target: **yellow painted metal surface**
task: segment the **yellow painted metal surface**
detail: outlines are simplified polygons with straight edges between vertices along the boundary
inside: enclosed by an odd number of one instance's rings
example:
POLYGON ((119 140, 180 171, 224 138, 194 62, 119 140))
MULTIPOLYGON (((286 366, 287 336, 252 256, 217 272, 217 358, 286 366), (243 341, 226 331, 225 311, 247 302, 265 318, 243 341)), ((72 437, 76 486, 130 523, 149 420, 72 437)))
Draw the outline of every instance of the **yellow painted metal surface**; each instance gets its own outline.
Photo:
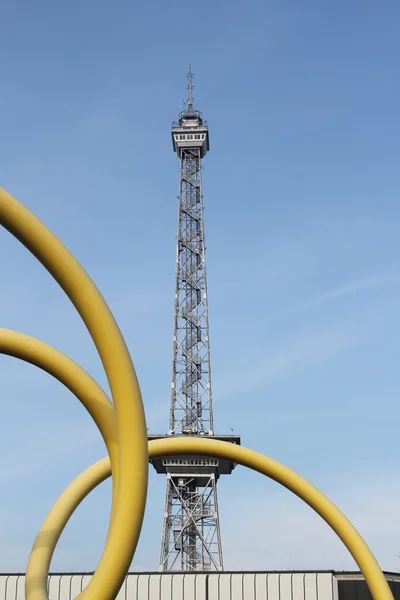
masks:
POLYGON ((105 393, 93 378, 81 367, 68 356, 51 346, 37 339, 22 333, 6 329, 0 327, 0 353, 17 358, 36 366, 51 375, 62 383, 80 400, 95 422, 103 438, 111 459, 111 464, 115 464, 114 473, 118 467, 118 440, 117 425, 114 407, 105 393))
MULTIPOLYGON (((107 375, 116 412, 119 450, 119 475, 116 507, 104 550, 93 578, 84 593, 87 600, 109 600, 115 597, 123 581, 134 555, 142 524, 147 493, 148 466, 147 430, 140 391, 132 361, 121 333, 109 308, 89 276, 69 251, 45 225, 23 205, 0 187, 0 223, 33 253, 55 279, 73 303, 84 322, 97 348, 107 375)), ((30 599, 43 597, 38 591, 40 576, 40 572, 27 585, 27 595, 30 599)))
MULTIPOLYGON (((392 600, 393 596, 377 562, 366 544, 354 527, 334 504, 311 484, 296 473, 273 459, 246 448, 225 442, 203 438, 182 437, 154 440, 148 444, 142 400, 132 361, 117 325, 103 298, 85 271, 51 231, 25 207, 0 187, 0 222, 35 255, 59 284, 76 307, 95 343, 107 374, 114 404, 112 406, 104 392, 82 368, 57 350, 28 336, 7 330, 0 330, 0 351, 30 362, 43 369, 64 383, 81 401, 90 413, 102 434, 113 465, 114 493, 113 511, 105 548, 95 573, 82 595, 88 600, 114 600, 131 563, 141 530, 147 492, 148 459, 179 455, 200 455, 228 459, 266 475, 283 485, 311 506, 332 528, 347 547, 363 573, 370 590, 375 600, 392 600)), ((110 458, 106 457, 88 468, 72 482, 59 498, 47 516, 36 538, 29 561, 26 578, 26 599, 31 600, 47 600, 47 579, 51 558, 60 535, 73 512, 90 491, 111 474, 110 458)))
MULTIPOLYGON (((310 483, 292 470, 273 459, 252 450, 222 441, 187 436, 149 441, 149 455, 150 459, 182 455, 201 455, 228 459, 258 472, 276 481, 291 491, 308 504, 327 522, 346 546, 360 568, 375 599, 392 599, 392 594, 379 566, 365 542, 351 523, 333 503, 310 483)), ((90 491, 107 478, 111 473, 109 457, 106 457, 92 465, 76 478, 61 495, 49 513, 41 528, 37 539, 41 540, 42 532, 52 531, 52 536, 47 535, 46 541, 48 545, 47 554, 46 574, 50 566, 50 561, 58 540, 71 515, 90 491)), ((29 567, 26 576, 30 578, 29 567)))

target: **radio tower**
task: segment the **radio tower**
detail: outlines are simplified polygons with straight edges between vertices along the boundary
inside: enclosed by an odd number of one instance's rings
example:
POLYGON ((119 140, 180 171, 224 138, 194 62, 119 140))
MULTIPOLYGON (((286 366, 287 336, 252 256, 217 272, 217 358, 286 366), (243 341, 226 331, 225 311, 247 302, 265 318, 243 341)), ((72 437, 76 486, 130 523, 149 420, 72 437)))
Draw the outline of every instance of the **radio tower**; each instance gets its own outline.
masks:
MULTIPOLYGON (((240 444, 240 436, 214 435, 211 380, 208 311, 202 185, 202 160, 209 149, 209 138, 208 127, 200 112, 193 108, 193 74, 190 67, 188 75, 188 97, 186 109, 179 114, 178 122, 172 124, 172 136, 173 148, 180 160, 180 178, 178 204, 178 223, 173 348, 173 355, 169 429, 167 437, 180 435, 205 436, 240 444)), ((159 566, 159 571, 199 571, 222 570, 223 566, 216 484, 221 474, 230 474, 235 465, 229 461, 197 456, 157 459, 152 462, 156 471, 167 475, 166 498, 159 566)), ((164 436, 150 434, 149 439, 156 439, 164 436)))

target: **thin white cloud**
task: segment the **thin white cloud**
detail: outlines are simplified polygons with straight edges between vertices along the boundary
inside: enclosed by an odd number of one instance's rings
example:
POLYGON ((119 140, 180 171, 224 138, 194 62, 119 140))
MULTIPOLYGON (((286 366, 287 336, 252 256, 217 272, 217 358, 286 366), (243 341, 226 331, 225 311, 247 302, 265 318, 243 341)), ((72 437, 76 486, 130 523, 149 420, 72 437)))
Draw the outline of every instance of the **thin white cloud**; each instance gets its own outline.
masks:
POLYGON ((316 258, 301 240, 297 242, 285 240, 279 240, 268 244, 263 242, 259 245, 252 243, 250 249, 244 246, 240 254, 236 256, 234 261, 229 261, 225 253, 210 257, 208 275, 212 301, 216 303, 221 302, 226 306, 227 297, 235 298, 243 296, 245 289, 253 289, 256 283, 257 293, 264 296, 297 282, 311 269, 315 266, 316 258))
POLYGON ((368 277, 356 280, 338 287, 306 303, 298 305, 272 317, 268 322, 272 322, 288 316, 311 310, 331 301, 347 295, 373 288, 390 286, 399 282, 400 280, 400 274, 387 274, 385 275, 368 277))
MULTIPOLYGON (((350 319, 331 323, 324 329, 319 329, 275 345, 270 345, 261 353, 258 344, 253 343, 253 349, 259 352, 249 359, 248 352, 242 358, 239 354, 234 358, 241 363, 242 368, 236 372, 233 380, 231 371, 224 374, 219 370, 218 375, 214 379, 213 387, 218 396, 219 402, 223 398, 238 392, 246 391, 271 379, 280 377, 292 372, 311 368, 333 358, 354 347, 365 342, 376 331, 376 325, 387 312, 380 302, 368 305, 366 309, 360 310, 350 319)), ((341 296, 374 287, 394 284, 400 280, 400 274, 393 274, 384 276, 361 279, 335 289, 307 304, 292 310, 291 314, 312 308, 341 296)), ((268 320, 263 326, 268 325, 268 320)))
POLYGON ((253 365, 244 365, 242 378, 237 372, 232 383, 232 373, 223 379, 217 380, 213 388, 217 391, 219 400, 224 396, 251 388, 265 382, 270 379, 284 375, 286 376, 289 371, 306 369, 326 361, 363 342, 369 334, 354 322, 348 323, 346 322, 324 331, 320 331, 291 341, 285 346, 271 350, 268 356, 258 361, 253 365))

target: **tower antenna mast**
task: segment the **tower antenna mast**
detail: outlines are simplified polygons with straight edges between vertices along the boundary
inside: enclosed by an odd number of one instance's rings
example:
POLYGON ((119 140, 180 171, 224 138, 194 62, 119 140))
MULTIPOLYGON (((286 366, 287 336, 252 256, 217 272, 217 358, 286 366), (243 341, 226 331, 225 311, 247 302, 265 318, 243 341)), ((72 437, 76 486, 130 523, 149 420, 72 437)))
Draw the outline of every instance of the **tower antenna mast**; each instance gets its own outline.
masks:
POLYGON ((188 81, 188 87, 187 85, 188 93, 188 109, 190 112, 193 108, 193 88, 194 90, 193 81, 193 77, 194 77, 190 64, 189 69, 189 71, 187 75, 188 81))

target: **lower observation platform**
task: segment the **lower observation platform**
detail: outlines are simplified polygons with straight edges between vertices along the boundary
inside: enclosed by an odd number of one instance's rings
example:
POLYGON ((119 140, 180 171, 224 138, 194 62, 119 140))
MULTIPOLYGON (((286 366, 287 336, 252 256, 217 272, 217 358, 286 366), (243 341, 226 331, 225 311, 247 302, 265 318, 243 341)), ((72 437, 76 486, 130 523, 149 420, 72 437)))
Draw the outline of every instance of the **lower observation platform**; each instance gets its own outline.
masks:
MULTIPOLYGON (((172 457, 158 458, 150 461, 157 473, 162 474, 180 475, 187 474, 200 476, 202 475, 206 476, 210 471, 214 472, 217 479, 222 475, 230 475, 237 464, 227 459, 222 459, 204 456, 186 455, 172 457)), ((148 436, 148 441, 161 439, 185 437, 218 440, 234 444, 240 445, 241 440, 239 435, 211 435, 177 434, 172 435, 164 434, 152 434, 148 436)))

